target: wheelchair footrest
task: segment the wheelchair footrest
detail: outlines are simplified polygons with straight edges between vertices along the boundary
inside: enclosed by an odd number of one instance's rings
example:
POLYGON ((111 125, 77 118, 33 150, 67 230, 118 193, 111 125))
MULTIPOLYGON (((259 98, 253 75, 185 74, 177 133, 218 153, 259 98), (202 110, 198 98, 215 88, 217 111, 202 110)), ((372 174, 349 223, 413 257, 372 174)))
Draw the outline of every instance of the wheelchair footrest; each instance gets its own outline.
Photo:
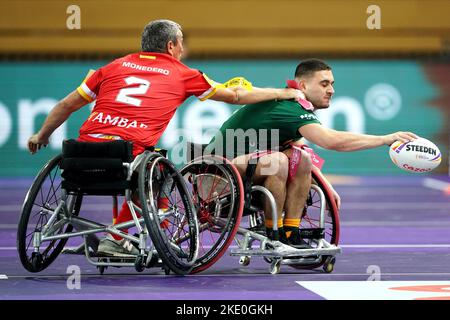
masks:
POLYGON ((114 263, 123 263, 134 262, 136 259, 136 257, 125 257, 115 256, 103 255, 93 254, 89 257, 96 259, 107 261, 114 263))
POLYGON ((251 249, 235 249, 231 250, 231 256, 252 256, 275 257, 281 258, 296 257, 309 257, 313 256, 334 255, 341 253, 341 249, 335 246, 331 246, 327 248, 296 249, 288 246, 286 246, 287 248, 282 247, 281 249, 279 248, 273 250, 251 249))
POLYGON ((319 239, 323 239, 325 235, 325 229, 323 228, 300 228, 299 231, 300 237, 303 239, 314 239, 318 240, 319 239))

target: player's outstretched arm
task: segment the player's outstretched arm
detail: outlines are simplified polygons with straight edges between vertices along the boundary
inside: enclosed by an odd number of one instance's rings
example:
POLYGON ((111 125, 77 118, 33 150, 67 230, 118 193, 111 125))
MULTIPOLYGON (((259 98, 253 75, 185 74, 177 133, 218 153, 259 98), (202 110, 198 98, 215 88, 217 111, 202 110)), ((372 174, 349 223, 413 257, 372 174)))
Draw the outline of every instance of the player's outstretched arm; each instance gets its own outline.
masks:
POLYGON ((278 99, 277 100, 295 99, 302 95, 302 92, 299 90, 288 88, 283 89, 265 88, 261 88, 253 87, 251 91, 249 91, 244 88, 239 86, 227 88, 219 88, 216 92, 210 99, 218 101, 221 101, 232 104, 250 104, 265 101, 278 99))
POLYGON ((308 124, 299 128, 299 133, 309 141, 317 145, 326 149, 344 152, 355 151, 374 148, 384 145, 390 145, 398 140, 403 141, 412 141, 418 138, 414 133, 408 132, 398 132, 382 136, 361 134, 335 130, 326 128, 319 124, 308 124))
POLYGON ((89 102, 86 100, 75 90, 58 102, 55 106, 50 112, 41 128, 38 132, 29 138, 28 143, 28 147, 29 151, 33 154, 37 152, 43 145, 46 146, 51 135, 62 123, 64 123, 71 114, 79 109, 83 106, 89 102))

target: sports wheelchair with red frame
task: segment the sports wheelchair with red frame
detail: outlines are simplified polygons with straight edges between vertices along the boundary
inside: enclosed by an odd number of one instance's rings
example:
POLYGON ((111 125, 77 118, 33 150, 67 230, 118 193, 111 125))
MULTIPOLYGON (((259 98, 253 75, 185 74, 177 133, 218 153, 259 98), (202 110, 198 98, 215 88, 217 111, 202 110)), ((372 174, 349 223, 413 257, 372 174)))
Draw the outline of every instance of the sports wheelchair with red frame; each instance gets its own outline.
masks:
MULTIPOLYGON (((238 247, 231 250, 231 255, 240 257, 239 263, 245 266, 249 264, 252 256, 262 256, 270 265, 270 273, 277 274, 283 264, 299 269, 313 269, 321 267, 328 273, 333 271, 336 255, 342 251, 338 246, 339 238, 339 213, 331 191, 326 183, 316 170, 312 171, 312 186, 303 211, 300 229, 301 235, 308 245, 308 249, 297 249, 278 241, 270 240, 265 233, 261 196, 267 197, 271 205, 272 210, 272 221, 278 221, 275 201, 270 191, 262 186, 254 185, 248 181, 244 183, 236 167, 228 160, 216 155, 203 155, 203 151, 206 145, 188 143, 187 149, 188 159, 188 164, 180 170, 191 190, 199 221, 199 255, 191 273, 200 272, 210 267, 226 252, 232 241, 236 240, 238 247), (259 246, 254 246, 255 242, 259 242, 259 246)), ((276 223, 273 229, 277 231, 276 223)))

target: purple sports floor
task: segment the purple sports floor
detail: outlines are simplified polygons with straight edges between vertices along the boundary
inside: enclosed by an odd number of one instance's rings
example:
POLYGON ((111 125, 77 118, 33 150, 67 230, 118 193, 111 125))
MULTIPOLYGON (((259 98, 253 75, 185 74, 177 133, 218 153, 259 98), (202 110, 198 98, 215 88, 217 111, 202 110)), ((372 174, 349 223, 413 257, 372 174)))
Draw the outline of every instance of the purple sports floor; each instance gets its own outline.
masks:
MULTIPOLYGON (((225 256, 211 268, 200 274, 182 277, 171 275, 167 277, 161 269, 147 269, 139 274, 132 268, 109 268, 101 276, 94 266, 90 265, 83 256, 60 255, 50 267, 38 274, 30 274, 21 266, 16 249, 16 233, 21 205, 31 180, 23 179, 0 179, 0 300, 13 299, 140 299, 201 300, 293 300, 326 299, 324 295, 308 289, 301 282, 329 283, 330 287, 343 284, 342 290, 354 290, 351 285, 368 280, 375 275, 379 280, 413 284, 448 284, 450 279, 450 196, 441 190, 424 186, 425 181, 438 181, 450 183, 449 177, 437 176, 410 175, 398 177, 358 177, 349 183, 334 184, 342 199, 340 244, 343 252, 337 257, 334 273, 324 274, 321 269, 300 271, 283 265, 279 275, 270 275, 268 264, 262 258, 254 257, 250 265, 244 268, 238 264, 238 257, 225 256), (69 289, 67 283, 70 275, 67 271, 69 265, 79 266, 81 273, 81 289, 69 289)), ((88 202, 82 212, 89 212, 103 222, 110 220, 111 212, 109 201, 100 203, 88 202)), ((450 298, 448 288, 437 295, 450 298)))

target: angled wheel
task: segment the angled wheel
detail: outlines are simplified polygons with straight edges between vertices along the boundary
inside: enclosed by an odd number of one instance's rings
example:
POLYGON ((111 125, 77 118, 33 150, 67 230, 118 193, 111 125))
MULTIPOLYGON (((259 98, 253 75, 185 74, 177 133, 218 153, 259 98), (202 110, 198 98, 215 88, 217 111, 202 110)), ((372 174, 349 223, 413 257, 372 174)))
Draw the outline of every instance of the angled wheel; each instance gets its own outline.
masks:
MULTIPOLYGON (((338 245, 340 228, 339 223, 339 213, 331 191, 323 179, 313 170, 312 172, 313 184, 316 184, 322 191, 325 197, 325 225, 324 236, 325 240, 331 244, 338 245)), ((306 208, 302 216, 300 228, 319 228, 320 219, 321 199, 319 192, 311 188, 306 204, 306 208)), ((326 256, 322 256, 319 262, 313 264, 303 265, 289 265, 292 267, 299 269, 312 269, 321 267, 333 257, 326 256)), ((306 241, 310 241, 310 245, 314 247, 314 243, 310 240, 304 240, 306 241)))
POLYGON ((194 159, 179 171, 187 182, 189 188, 192 193, 197 212, 199 223, 199 256, 191 273, 198 273, 212 266, 227 250, 234 238, 238 229, 241 220, 244 203, 243 187, 241 178, 235 167, 227 160, 218 156, 205 156, 194 159))
MULTIPOLYGON (((60 202, 61 186, 60 170, 59 166, 62 156, 58 155, 46 163, 36 177, 27 194, 24 201, 18 226, 17 239, 17 247, 21 263, 25 269, 31 272, 38 272, 43 270, 49 266, 56 258, 63 249, 68 239, 53 240, 48 242, 42 242, 38 252, 34 252, 33 240, 35 232, 40 232, 47 223, 50 217, 60 202)), ((82 196, 68 196, 68 209, 74 215, 78 215, 81 206, 82 196)), ((60 223, 61 226, 52 233, 54 235, 72 231, 73 227, 64 223, 60 223)), ((58 221, 53 225, 57 225, 58 221)))
POLYGON ((198 223, 192 199, 183 178, 172 163, 164 157, 149 153, 144 158, 139 171, 139 195, 144 219, 154 245, 164 264, 175 273, 183 275, 191 271, 197 258, 198 248, 198 223))

